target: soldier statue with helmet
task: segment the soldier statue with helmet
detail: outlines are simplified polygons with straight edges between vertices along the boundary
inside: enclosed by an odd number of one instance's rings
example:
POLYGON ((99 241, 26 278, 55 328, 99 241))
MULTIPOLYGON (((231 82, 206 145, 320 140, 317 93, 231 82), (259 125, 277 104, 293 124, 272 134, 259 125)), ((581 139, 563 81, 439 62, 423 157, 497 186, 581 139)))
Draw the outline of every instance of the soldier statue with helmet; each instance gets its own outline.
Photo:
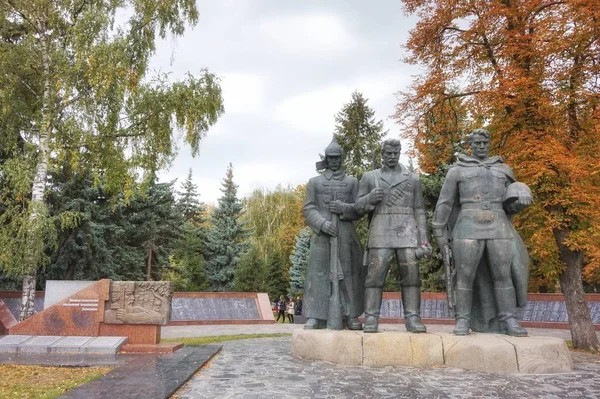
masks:
POLYGON ((365 270, 362 265, 362 249, 352 222, 360 217, 353 207, 358 191, 358 182, 356 178, 345 174, 342 168, 342 148, 333 140, 326 149, 324 159, 316 164, 318 170, 324 170, 321 174, 309 180, 302 210, 307 223, 312 230, 309 260, 306 273, 303 309, 303 313, 307 320, 304 329, 318 329, 323 328, 342 329, 342 324, 352 330, 360 330, 362 326, 358 318, 363 312, 364 282, 365 270), (333 313, 339 317, 339 324, 332 323, 333 313), (337 306, 331 306, 332 301, 336 302, 337 306))
POLYGON ((520 324, 516 316, 516 306, 524 306, 527 300, 528 256, 522 240, 512 225, 511 217, 532 203, 531 191, 525 184, 517 182, 510 167, 506 165, 500 157, 488 157, 491 136, 486 129, 476 129, 468 137, 473 156, 461 155, 448 171, 436 206, 433 221, 433 231, 440 248, 445 253, 453 253, 455 274, 449 287, 455 298, 455 322, 454 335, 468 335, 470 330, 482 332, 499 332, 514 336, 526 336, 527 332, 520 324))

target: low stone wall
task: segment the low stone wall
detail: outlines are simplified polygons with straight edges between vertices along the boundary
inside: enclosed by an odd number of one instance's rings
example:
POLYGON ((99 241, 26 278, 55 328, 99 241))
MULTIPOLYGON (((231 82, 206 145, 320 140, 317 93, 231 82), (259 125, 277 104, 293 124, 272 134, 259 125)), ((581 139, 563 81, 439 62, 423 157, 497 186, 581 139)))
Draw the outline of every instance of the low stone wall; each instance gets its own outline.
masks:
MULTIPOLYGON (((565 301, 562 294, 547 294, 529 293, 528 302, 524 308, 519 310, 519 316, 525 327, 540 328, 569 328, 565 301)), ((454 324, 453 320, 449 318, 446 293, 438 293, 422 292, 421 316, 426 324, 454 324)), ((394 292, 386 292, 383 297, 380 323, 398 323, 403 322, 403 313, 400 293, 394 292)), ((600 294, 586 294, 586 298, 593 322, 597 330, 600 330, 600 294)))
MULTIPOLYGON (((274 322, 270 301, 266 293, 239 293, 175 292, 173 296, 171 325, 218 324, 268 324, 274 322)), ((562 294, 528 294, 528 305, 519 313, 525 327, 550 328, 569 328, 565 302, 562 294)), ((426 324, 452 324, 454 321, 448 317, 448 313, 445 293, 433 293, 423 292, 422 297, 422 316, 426 324)), ((380 322, 385 323, 403 323, 402 303, 398 292, 385 292, 383 298, 380 322)), ((0 297, 4 302, 5 307, 18 319, 21 293, 0 291, 0 297)), ((600 331, 600 294, 585 294, 596 329, 600 331)), ((44 309, 44 292, 36 292, 36 312, 44 309)))

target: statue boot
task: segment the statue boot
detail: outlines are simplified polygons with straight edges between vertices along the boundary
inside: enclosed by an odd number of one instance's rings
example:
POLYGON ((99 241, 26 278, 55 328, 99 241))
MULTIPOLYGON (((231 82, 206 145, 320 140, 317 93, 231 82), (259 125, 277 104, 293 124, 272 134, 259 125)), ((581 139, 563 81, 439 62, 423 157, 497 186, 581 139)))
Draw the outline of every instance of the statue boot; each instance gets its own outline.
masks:
POLYGON ((420 315, 420 306, 421 300, 420 291, 420 287, 416 286, 407 286, 401 288, 402 292, 402 298, 406 330, 413 333, 426 333, 426 326, 422 323, 420 315))
POLYGON ((382 288, 372 287, 366 287, 365 290, 365 322, 362 330, 366 333, 376 333, 378 330, 378 321, 379 317, 382 298, 382 288))
POLYGON ((344 321, 346 321, 346 325, 349 330, 362 330, 362 324, 358 318, 349 318, 344 321))
POLYGON ((471 321, 471 311, 473 296, 473 289, 465 289, 457 288, 455 291, 456 296, 455 319, 455 327, 452 334, 459 335, 468 335, 469 333, 471 321))
POLYGON ((309 318, 305 324, 303 328, 309 330, 314 329, 322 329, 324 325, 324 321, 314 318, 309 318))
POLYGON ((514 287, 509 287, 507 288, 494 288, 495 297, 497 305, 499 319, 502 332, 510 336, 523 337, 528 335, 527 330, 521 326, 515 315, 516 311, 516 299, 514 287))

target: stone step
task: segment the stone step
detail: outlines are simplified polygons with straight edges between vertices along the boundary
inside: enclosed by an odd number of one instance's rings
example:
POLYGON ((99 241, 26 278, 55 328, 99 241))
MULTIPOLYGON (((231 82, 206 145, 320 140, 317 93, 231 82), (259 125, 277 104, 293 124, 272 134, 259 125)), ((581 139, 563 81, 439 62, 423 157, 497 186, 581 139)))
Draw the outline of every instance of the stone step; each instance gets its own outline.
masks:
POLYGON ((121 347, 127 343, 127 337, 105 336, 96 337, 84 336, 42 336, 20 335, 7 335, 0 337, 0 355, 7 354, 20 356, 33 355, 67 355, 72 354, 115 355, 119 352, 121 347))

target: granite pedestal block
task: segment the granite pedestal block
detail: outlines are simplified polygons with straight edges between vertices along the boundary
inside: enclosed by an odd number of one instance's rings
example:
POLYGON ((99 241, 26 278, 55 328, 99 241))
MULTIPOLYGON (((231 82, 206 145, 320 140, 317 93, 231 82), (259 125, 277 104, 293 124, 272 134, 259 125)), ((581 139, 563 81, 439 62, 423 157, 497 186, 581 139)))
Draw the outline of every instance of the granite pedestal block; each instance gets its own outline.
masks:
POLYGON ((377 367, 390 366, 409 366, 425 368, 440 366, 456 367, 469 370, 494 373, 518 373, 527 374, 568 372, 574 369, 570 353, 564 340, 551 337, 512 337, 496 334, 471 334, 467 336, 457 336, 446 333, 415 334, 404 332, 389 331, 372 334, 366 334, 361 331, 295 330, 292 339, 292 352, 295 357, 308 360, 322 360, 342 364, 377 367))

